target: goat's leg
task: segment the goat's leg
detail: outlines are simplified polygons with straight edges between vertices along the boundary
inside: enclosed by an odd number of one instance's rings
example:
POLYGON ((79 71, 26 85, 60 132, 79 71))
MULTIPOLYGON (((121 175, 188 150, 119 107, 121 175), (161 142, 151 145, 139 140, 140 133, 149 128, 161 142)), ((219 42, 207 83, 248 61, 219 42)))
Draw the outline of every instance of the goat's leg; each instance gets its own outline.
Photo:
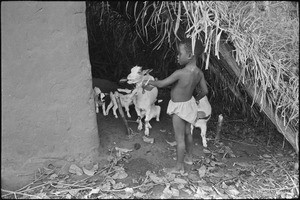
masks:
POLYGON ((206 133, 207 129, 207 123, 206 125, 207 120, 203 120, 200 124, 201 132, 202 141, 203 147, 207 147, 206 133))
POLYGON ((193 131, 194 127, 191 123, 191 134, 193 134, 193 131))
POLYGON ((153 128, 152 127, 150 123, 148 122, 151 120, 150 115, 150 110, 148 110, 146 111, 145 124, 145 135, 148 136, 149 136, 149 129, 153 128))
POLYGON ((143 126, 142 119, 144 118, 145 114, 143 111, 139 113, 141 114, 140 115, 138 119, 139 120, 138 124, 139 122, 138 129, 138 130, 142 130, 143 126))
POLYGON ((131 118, 131 116, 129 110, 129 106, 127 105, 125 105, 125 109, 128 117, 131 118))
POLYGON ((96 113, 99 113, 99 105, 96 101, 95 103, 96 109, 96 113))
POLYGON ((116 106, 115 104, 112 109, 113 109, 113 113, 116 119, 117 117, 118 119, 118 116, 116 112, 116 111, 118 108, 117 104, 116 106))
POLYGON ((105 103, 102 103, 102 107, 103 115, 106 116, 107 114, 105 111, 105 103))
POLYGON ((159 121, 159 119, 161 111, 161 107, 159 106, 156 108, 158 109, 157 112, 156 121, 159 121))

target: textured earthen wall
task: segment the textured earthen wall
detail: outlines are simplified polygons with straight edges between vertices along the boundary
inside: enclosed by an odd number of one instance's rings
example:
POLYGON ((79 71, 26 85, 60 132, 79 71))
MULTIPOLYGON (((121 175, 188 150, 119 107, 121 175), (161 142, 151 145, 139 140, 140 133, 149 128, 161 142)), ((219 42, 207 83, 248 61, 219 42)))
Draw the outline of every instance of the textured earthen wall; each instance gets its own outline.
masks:
POLYGON ((94 105, 91 96, 92 83, 91 76, 91 67, 89 62, 85 11, 85 2, 45 2, 41 1, 33 2, 22 1, 18 2, 1 2, 1 75, 2 105, 1 176, 1 182, 5 185, 14 185, 16 181, 21 185, 23 176, 16 176, 25 173, 29 174, 49 158, 64 158, 69 157, 79 161, 86 160, 91 154, 96 152, 99 143, 94 105))

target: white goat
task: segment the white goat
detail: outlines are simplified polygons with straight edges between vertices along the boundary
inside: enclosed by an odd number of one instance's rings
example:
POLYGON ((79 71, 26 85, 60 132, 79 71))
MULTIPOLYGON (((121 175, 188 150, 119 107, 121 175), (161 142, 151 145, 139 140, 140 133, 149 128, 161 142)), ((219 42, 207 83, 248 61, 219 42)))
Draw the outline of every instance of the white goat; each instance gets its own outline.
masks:
POLYGON ((100 88, 96 87, 94 87, 94 100, 96 109, 96 113, 99 113, 99 107, 102 106, 103 115, 106 116, 107 114, 107 112, 105 112, 105 102, 104 97, 105 99, 106 94, 101 92, 100 88))
POLYGON ((193 134, 193 130, 195 125, 196 129, 197 127, 201 129, 201 131, 202 143, 204 147, 207 147, 206 133, 207 127, 207 121, 210 119, 211 115, 211 106, 208 100, 207 96, 204 96, 203 98, 199 100, 198 107, 198 112, 201 111, 205 113, 205 116, 201 117, 202 118, 197 118, 196 122, 195 122, 194 126, 193 125, 191 125, 191 134, 193 134))
POLYGON ((133 104, 133 99, 135 94, 133 91, 126 89, 116 89, 121 92, 125 92, 128 94, 122 94, 116 91, 114 92, 110 92, 110 97, 111 101, 109 105, 107 106, 106 113, 108 114, 110 109, 113 107, 113 113, 116 119, 117 118, 118 118, 116 111, 118 109, 118 105, 116 101, 116 97, 119 96, 120 98, 120 102, 123 108, 124 107, 126 111, 128 117, 131 118, 131 116, 129 112, 129 106, 133 104))
POLYGON ((149 122, 154 116, 155 116, 158 121, 161 108, 160 110, 160 106, 155 106, 154 103, 155 103, 157 99, 158 91, 157 87, 151 88, 153 89, 149 91, 147 90, 142 88, 142 84, 143 80, 154 80, 154 77, 148 74, 151 70, 142 70, 142 67, 138 66, 136 66, 131 69, 131 73, 127 76, 127 83, 131 84, 135 84, 135 88, 133 93, 135 93, 135 98, 133 98, 133 102, 135 106, 135 109, 137 113, 138 117, 137 121, 139 125, 138 126, 138 130, 142 130, 143 126, 141 119, 145 116, 145 135, 148 136, 149 134, 149 129, 152 128, 149 122), (156 113, 156 115, 154 114, 152 113, 156 113))

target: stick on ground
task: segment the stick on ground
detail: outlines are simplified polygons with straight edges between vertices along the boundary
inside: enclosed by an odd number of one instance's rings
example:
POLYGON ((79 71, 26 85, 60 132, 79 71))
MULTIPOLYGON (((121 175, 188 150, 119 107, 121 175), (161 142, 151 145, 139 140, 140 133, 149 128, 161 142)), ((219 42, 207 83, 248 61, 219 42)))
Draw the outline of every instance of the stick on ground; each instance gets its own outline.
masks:
POLYGON ((116 96, 116 100, 118 105, 118 109, 124 123, 126 127, 127 131, 127 135, 130 135, 130 127, 129 129, 128 124, 124 114, 120 100, 118 93, 116 96))

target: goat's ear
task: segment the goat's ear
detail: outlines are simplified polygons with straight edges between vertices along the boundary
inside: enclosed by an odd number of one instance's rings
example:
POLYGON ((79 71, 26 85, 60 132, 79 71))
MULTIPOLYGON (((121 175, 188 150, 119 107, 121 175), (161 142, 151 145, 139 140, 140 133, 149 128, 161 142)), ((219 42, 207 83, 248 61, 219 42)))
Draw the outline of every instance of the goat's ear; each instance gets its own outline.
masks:
POLYGON ((145 75, 145 74, 149 74, 153 69, 145 69, 147 70, 143 70, 142 74, 145 75))

